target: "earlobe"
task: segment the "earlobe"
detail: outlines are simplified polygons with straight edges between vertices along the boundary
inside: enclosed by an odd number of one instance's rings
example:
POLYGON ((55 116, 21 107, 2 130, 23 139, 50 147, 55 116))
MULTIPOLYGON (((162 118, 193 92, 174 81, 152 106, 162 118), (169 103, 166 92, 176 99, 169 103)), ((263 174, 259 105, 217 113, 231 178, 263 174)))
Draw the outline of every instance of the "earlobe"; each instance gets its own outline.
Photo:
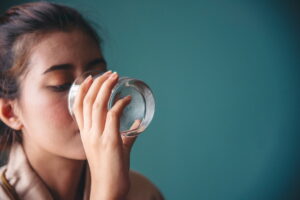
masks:
POLYGON ((14 111, 15 110, 14 107, 15 104, 14 104, 13 100, 9 100, 0 98, 0 117, 1 121, 3 121, 6 125, 15 130, 21 130, 22 126, 22 124, 19 119, 18 117, 14 111))

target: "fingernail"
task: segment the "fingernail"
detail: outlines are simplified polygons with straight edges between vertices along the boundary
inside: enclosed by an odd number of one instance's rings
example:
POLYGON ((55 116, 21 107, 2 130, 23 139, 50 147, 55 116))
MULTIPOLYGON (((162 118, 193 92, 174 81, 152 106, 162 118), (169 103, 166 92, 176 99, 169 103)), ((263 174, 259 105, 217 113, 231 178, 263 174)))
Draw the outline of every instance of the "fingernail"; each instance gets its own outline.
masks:
POLYGON ((117 72, 113 72, 110 76, 109 79, 113 79, 117 77, 117 72))
POLYGON ((89 82, 92 78, 92 76, 90 74, 85 80, 84 82, 89 82))

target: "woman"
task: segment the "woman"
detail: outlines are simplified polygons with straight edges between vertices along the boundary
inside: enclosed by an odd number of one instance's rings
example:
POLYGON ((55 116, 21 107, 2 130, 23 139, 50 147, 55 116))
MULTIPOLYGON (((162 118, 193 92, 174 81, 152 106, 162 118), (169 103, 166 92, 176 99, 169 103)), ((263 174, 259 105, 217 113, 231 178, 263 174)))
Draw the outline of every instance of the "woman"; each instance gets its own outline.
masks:
POLYGON ((20 5, 9 9, 0 19, 0 106, 1 134, 10 144, 10 151, 8 163, 0 169, 1 176, 0 199, 103 199, 107 200, 118 199, 136 199, 140 200, 155 199, 163 199, 159 191, 151 182, 141 175, 129 169, 130 152, 136 138, 132 137, 122 137, 119 133, 119 121, 122 111, 130 101, 130 96, 117 101, 110 111, 106 107, 111 90, 118 80, 118 74, 107 71, 107 67, 100 48, 101 41, 94 30, 77 11, 71 8, 53 3, 41 2, 20 5), (88 77, 81 86, 73 107, 76 123, 71 117, 67 108, 67 96, 70 85, 79 75, 86 71, 98 69, 106 73, 96 79, 88 77))

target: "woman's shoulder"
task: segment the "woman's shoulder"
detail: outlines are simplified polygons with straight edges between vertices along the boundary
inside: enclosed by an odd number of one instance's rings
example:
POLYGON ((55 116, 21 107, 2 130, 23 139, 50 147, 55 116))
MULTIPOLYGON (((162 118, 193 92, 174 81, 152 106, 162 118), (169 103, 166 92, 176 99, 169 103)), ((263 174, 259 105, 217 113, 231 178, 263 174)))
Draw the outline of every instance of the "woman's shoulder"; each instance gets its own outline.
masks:
POLYGON ((130 173, 131 188, 128 195, 128 200, 142 200, 140 199, 147 200, 162 200, 164 199, 163 196, 157 187, 147 178, 143 175, 138 172, 131 170, 130 173))

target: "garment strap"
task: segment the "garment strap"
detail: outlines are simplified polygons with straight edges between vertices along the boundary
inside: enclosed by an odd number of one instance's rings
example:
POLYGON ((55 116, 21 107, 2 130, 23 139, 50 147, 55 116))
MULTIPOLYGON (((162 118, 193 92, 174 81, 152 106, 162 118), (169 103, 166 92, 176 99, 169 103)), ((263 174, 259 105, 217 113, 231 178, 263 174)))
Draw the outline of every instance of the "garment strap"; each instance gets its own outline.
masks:
POLYGON ((2 172, 1 177, 1 183, 3 187, 5 192, 9 197, 12 200, 20 200, 20 199, 16 191, 15 190, 15 189, 9 182, 6 177, 5 172, 6 174, 6 169, 2 172))

